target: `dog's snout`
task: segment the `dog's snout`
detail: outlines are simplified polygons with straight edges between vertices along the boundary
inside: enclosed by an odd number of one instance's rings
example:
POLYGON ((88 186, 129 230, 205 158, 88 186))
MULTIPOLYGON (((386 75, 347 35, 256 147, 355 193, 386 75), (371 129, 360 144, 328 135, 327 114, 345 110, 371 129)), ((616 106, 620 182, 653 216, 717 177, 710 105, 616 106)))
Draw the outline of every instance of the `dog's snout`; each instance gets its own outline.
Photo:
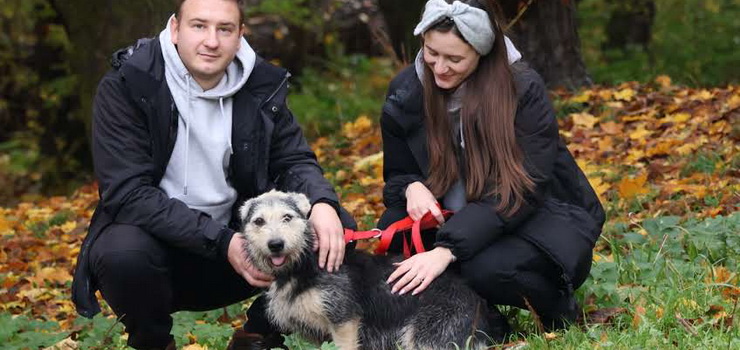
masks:
POLYGON ((284 246, 284 241, 281 239, 272 239, 268 241, 268 247, 271 252, 275 253, 280 252, 283 250, 284 246))

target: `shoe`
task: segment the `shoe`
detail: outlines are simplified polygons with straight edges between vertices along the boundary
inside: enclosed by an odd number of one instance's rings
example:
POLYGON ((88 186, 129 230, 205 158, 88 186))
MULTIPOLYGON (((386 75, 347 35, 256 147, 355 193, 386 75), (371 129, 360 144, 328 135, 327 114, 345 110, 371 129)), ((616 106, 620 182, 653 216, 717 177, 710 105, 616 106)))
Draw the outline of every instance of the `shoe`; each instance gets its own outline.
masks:
POLYGON ((273 333, 265 335, 254 333, 249 333, 241 329, 235 331, 226 349, 227 350, 270 350, 275 348, 289 350, 284 344, 284 339, 282 335, 278 333, 273 333))
POLYGON ((540 319, 546 332, 549 332, 566 328, 570 325, 575 324, 577 319, 581 312, 581 309, 572 293, 563 296, 556 306, 553 308, 552 312, 541 316, 540 319))

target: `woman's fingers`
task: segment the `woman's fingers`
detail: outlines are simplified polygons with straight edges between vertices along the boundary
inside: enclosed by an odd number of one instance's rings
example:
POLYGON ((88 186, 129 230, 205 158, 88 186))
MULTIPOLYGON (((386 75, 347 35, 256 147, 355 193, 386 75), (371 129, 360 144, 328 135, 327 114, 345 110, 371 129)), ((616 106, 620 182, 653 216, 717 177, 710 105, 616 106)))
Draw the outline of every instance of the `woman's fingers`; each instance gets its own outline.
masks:
POLYGON ((439 224, 444 224, 445 220, 440 208, 437 205, 437 203, 433 203, 435 204, 430 207, 429 208, 429 212, 431 212, 432 216, 436 219, 439 224))
POLYGON ((399 266, 394 271, 389 277, 385 283, 389 284, 393 282, 400 277, 408 272, 410 268, 410 266, 402 262, 395 265, 399 266))
POLYGON ((412 295, 416 295, 420 293, 426 289, 431 283, 435 278, 434 276, 428 276, 423 278, 421 282, 416 289, 413 290, 412 295))

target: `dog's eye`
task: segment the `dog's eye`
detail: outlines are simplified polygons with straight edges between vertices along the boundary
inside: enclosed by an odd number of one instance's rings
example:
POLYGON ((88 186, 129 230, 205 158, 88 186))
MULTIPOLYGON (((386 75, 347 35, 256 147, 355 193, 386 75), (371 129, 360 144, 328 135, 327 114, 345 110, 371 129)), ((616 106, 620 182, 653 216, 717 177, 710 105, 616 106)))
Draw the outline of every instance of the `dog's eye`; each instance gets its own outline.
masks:
POLYGON ((283 217, 283 222, 290 222, 293 218, 293 216, 289 214, 285 214, 283 217))
POLYGON ((265 220, 263 218, 259 217, 253 220, 253 224, 257 226, 263 226, 265 224, 265 220))

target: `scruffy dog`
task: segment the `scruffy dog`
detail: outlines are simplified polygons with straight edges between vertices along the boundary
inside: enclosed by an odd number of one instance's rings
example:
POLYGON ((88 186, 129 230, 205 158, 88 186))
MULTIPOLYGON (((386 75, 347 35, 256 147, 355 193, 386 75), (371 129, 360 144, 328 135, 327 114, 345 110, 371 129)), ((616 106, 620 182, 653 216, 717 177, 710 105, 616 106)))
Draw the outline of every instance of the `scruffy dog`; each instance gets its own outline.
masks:
POLYGON ((375 256, 359 251, 348 252, 340 269, 331 274, 318 267, 318 259, 313 247, 315 238, 307 219, 310 206, 308 199, 302 194, 272 191, 247 201, 241 208, 240 213, 248 257, 257 268, 274 275, 276 279, 267 292, 268 301, 267 312, 272 322, 286 332, 297 332, 316 343, 332 339, 341 350, 354 349, 480 349, 493 342, 502 340, 507 326, 503 316, 495 310, 489 311, 484 300, 466 286, 462 280, 448 272, 443 273, 423 292, 415 296, 391 294, 391 287, 385 281, 394 269, 393 262, 401 261, 400 257, 375 256))

